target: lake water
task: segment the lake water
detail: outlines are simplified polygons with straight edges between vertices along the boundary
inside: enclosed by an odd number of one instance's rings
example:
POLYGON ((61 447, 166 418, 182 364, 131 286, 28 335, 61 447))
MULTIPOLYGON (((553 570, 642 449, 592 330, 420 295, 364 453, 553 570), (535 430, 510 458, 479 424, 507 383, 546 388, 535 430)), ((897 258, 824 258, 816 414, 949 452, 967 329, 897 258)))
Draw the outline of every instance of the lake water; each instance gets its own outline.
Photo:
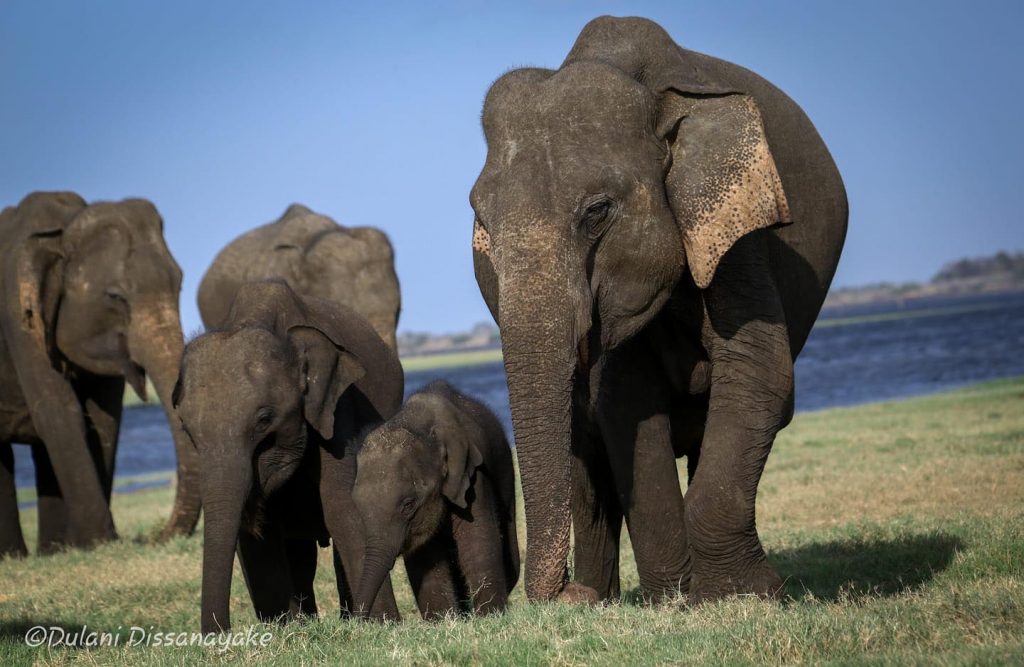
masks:
MULTIPOLYGON (((994 378, 1024 375, 1024 295, 934 300, 900 309, 869 308, 851 309, 819 321, 796 364, 796 405, 798 412, 924 394, 994 378), (858 316, 867 321, 848 322, 848 316, 858 316)), ((125 410, 117 461, 118 477, 170 470, 175 466, 173 446, 162 409, 155 405, 125 410)), ((462 391, 487 403, 500 417, 511 435, 511 424, 503 365, 498 362, 465 368, 410 372, 406 377, 407 392, 413 392, 436 379, 446 379, 462 391)), ((30 450, 26 447, 15 446, 17 486, 31 486, 34 482, 30 450)))

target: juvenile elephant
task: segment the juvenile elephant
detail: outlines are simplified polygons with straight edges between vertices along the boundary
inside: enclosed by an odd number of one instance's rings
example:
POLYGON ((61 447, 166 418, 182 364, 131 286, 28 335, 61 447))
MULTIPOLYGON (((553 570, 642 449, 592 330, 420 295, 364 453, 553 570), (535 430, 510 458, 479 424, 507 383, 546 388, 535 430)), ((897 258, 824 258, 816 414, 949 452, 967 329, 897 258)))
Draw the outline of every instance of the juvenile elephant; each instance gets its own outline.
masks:
POLYGON ((646 19, 601 17, 587 24, 559 70, 517 69, 504 74, 489 89, 482 112, 488 157, 469 197, 475 213, 473 248, 477 283, 500 329, 524 496, 528 536, 525 579, 527 595, 532 600, 617 595, 620 523, 625 516, 644 593, 653 598, 682 589, 694 602, 736 593, 774 594, 781 580, 766 559, 755 525, 756 488, 775 435, 790 419, 793 407, 793 363, 811 329, 834 273, 846 233, 847 203, 842 180, 823 141, 798 105, 763 78, 736 65, 681 48, 658 25, 646 19), (684 503, 673 457, 687 454, 690 480, 684 503), (575 583, 566 586, 570 524, 575 531, 575 583))
MULTIPOLYGON (((36 471, 40 553, 48 553, 64 545, 85 546, 116 537, 109 505, 126 379, 140 396, 146 396, 146 373, 150 376, 169 416, 173 416, 170 401, 183 344, 178 308, 181 272, 163 240, 161 218, 151 203, 140 199, 90 205, 71 192, 36 192, 0 214, 0 486, 0 556, 27 554, 18 518, 11 443, 31 444, 36 471)), ((178 459, 178 485, 174 508, 163 535, 191 533, 199 514, 198 474, 193 450, 173 417, 170 421, 178 459)))
MULTIPOLYGON (((262 621, 317 611, 312 586, 317 562, 317 545, 333 541, 335 570, 343 614, 353 607, 348 582, 359 580, 364 548, 362 529, 350 497, 355 475, 355 435, 393 415, 401 405, 404 378, 396 356, 362 317, 344 306, 311 297, 300 297, 281 280, 243 284, 222 326, 195 339, 185 349, 173 402, 184 428, 198 451, 204 522, 201 631, 228 630, 230 585, 236 548, 255 611, 262 621)), ((398 618, 389 579, 373 604, 373 615, 398 618)))
POLYGON ((244 282, 276 278, 284 279, 298 293, 336 302, 351 308, 367 319, 378 333, 392 349, 396 349, 396 330, 400 309, 400 294, 392 247, 386 233, 371 227, 348 228, 299 204, 292 204, 277 221, 258 227, 235 239, 219 253, 203 278, 198 291, 198 305, 206 328, 217 327, 227 315, 235 294, 244 282))
POLYGON ((412 395, 398 414, 369 434, 359 453, 353 498, 367 535, 365 566, 355 599, 356 609, 366 610, 401 553, 423 618, 435 618, 449 611, 462 611, 470 598, 476 614, 483 615, 503 610, 519 575, 519 552, 516 532, 514 474, 511 452, 499 420, 483 405, 457 392, 441 380, 412 395))

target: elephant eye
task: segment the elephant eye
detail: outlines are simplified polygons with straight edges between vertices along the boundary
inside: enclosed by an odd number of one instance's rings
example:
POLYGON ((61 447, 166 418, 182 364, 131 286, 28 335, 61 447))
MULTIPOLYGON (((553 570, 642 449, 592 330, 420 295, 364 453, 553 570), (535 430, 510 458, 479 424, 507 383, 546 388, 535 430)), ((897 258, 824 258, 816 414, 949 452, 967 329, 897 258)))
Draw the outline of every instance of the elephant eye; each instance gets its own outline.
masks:
POLYGON ((400 510, 403 515, 407 517, 410 517, 414 511, 415 507, 415 497, 406 497, 400 504, 400 510))
POLYGON ((613 209, 613 202, 609 199, 603 197, 587 204, 583 211, 581 218, 581 226, 589 233, 593 235, 598 235, 604 230, 600 227, 609 217, 613 209))
POLYGON ((261 433, 267 430, 272 423, 274 418, 273 411, 269 408, 261 408, 256 414, 256 420, 255 429, 257 433, 261 433))
POLYGON ((107 288, 104 293, 109 302, 119 307, 127 307, 128 303, 126 295, 118 288, 107 288))

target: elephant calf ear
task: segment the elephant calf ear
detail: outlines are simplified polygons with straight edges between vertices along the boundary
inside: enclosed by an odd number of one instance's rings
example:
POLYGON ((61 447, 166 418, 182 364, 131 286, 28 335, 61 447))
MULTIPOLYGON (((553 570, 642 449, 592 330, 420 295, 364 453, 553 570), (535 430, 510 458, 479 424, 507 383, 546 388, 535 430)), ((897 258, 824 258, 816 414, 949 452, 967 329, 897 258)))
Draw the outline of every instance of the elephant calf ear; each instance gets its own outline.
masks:
POLYGON ((446 476, 442 489, 443 495, 451 502, 457 506, 464 509, 468 506, 467 494, 472 483, 473 476, 478 467, 483 463, 483 458, 471 435, 463 429, 453 433, 437 434, 438 439, 442 440, 446 451, 446 476))
POLYGON ((338 346, 320 330, 309 326, 294 326, 289 331, 289 336, 302 364, 305 384, 304 415, 307 422, 326 440, 332 439, 334 431, 334 417, 338 402, 346 390, 366 374, 366 369, 354 355, 338 346))
POLYGON ((663 92, 659 110, 658 133, 670 143, 671 163, 666 176, 666 189, 669 201, 680 227, 690 271, 696 284, 703 289, 709 286, 722 257, 737 240, 752 231, 791 221, 789 208, 776 165, 769 149, 760 112, 753 98, 739 94, 705 97, 689 97, 671 89, 663 92))
POLYGON ((483 457, 476 443, 484 437, 482 430, 467 414, 448 399, 428 391, 414 394, 408 403, 425 406, 430 416, 430 434, 441 446, 445 453, 446 469, 441 493, 451 502, 464 510, 468 505, 467 496, 475 472, 483 462, 483 457))

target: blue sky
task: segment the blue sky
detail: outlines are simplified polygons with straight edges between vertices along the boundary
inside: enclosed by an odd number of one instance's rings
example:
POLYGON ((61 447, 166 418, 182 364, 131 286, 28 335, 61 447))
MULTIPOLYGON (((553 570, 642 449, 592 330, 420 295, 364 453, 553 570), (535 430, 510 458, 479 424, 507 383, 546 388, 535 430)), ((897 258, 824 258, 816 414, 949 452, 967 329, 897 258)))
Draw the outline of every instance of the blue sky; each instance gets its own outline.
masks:
POLYGON ((198 281, 218 250, 239 233, 275 218, 296 200, 349 225, 377 225, 393 238, 403 293, 402 330, 453 331, 489 318, 472 277, 468 193, 486 155, 478 117, 487 85, 511 66, 558 66, 585 22, 600 14, 647 16, 661 23, 680 44, 748 66, 783 88, 807 111, 833 152, 846 183, 852 208, 849 237, 835 285, 924 279, 953 257, 1024 248, 1019 202, 1022 188, 1024 57, 1019 31, 1024 22, 1024 3, 966 2, 486 2, 402 3, 50 1, 4 0, 0 10, 0 205, 12 204, 33 189, 72 189, 91 200, 143 196, 154 201, 165 218, 168 243, 185 272, 181 313, 186 332, 201 326, 194 300, 198 281))

